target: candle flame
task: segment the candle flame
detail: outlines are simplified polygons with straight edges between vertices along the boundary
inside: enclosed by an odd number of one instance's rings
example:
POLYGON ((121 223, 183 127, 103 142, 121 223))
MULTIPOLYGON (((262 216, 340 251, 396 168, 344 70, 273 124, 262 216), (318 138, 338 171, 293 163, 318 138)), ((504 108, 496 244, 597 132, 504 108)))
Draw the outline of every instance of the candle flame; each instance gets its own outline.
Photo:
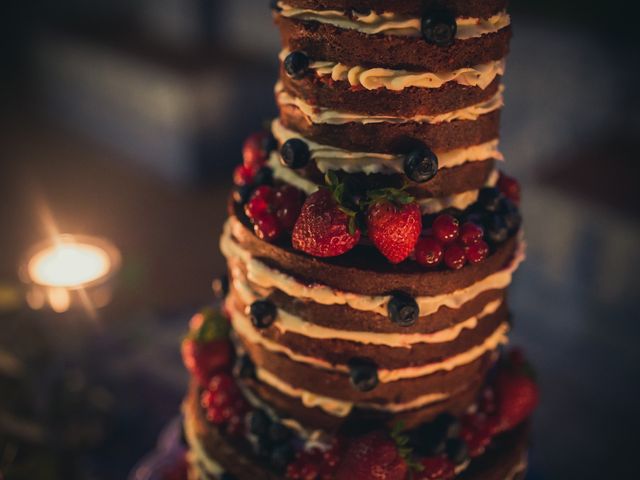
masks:
POLYGON ((107 252, 98 246, 71 241, 67 239, 58 239, 55 243, 34 254, 28 263, 28 273, 34 283, 51 287, 78 288, 105 276, 110 271, 111 263, 107 252))

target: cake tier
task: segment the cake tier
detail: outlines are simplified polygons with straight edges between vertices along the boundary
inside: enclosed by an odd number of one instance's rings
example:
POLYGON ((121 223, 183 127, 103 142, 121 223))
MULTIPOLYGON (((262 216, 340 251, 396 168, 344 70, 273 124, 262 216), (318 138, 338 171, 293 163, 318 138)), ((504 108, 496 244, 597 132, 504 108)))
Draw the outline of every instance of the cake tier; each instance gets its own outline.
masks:
POLYGON ((523 255, 517 238, 513 237, 498 247, 484 262, 457 270, 426 271, 413 261, 393 266, 371 247, 360 245, 347 254, 333 259, 319 259, 310 257, 282 244, 276 245, 259 240, 238 217, 232 217, 226 225, 220 246, 229 263, 231 292, 226 301, 239 349, 248 354, 257 368, 257 377, 245 384, 285 418, 294 418, 306 426, 336 430, 346 423, 374 418, 392 422, 402 420, 409 426, 420 424, 445 411, 459 414, 466 409, 482 384, 486 372, 492 366, 498 346, 505 341, 508 328, 508 310, 504 301, 505 290, 523 255), (408 327, 394 323, 388 309, 398 292, 412 296, 419 309, 418 320, 408 327), (354 380, 353 362, 364 359, 375 367, 376 388, 362 390, 354 380), (257 327, 250 314, 252 303, 265 300, 273 304, 277 312, 274 323, 257 327))
POLYGON ((420 17, 400 15, 379 15, 370 12, 359 17, 358 13, 299 9, 280 2, 282 9, 274 14, 281 33, 282 45, 292 51, 297 50, 303 51, 313 59, 340 62, 351 66, 376 67, 410 70, 425 70, 431 72, 442 72, 486 63, 504 58, 507 54, 511 32, 509 16, 503 11, 477 24, 478 19, 457 17, 458 31, 455 40, 450 46, 444 47, 425 42, 420 31, 420 17))
MULTIPOLYGON (((231 439, 220 432, 218 428, 207 422, 199 401, 199 389, 194 383, 183 406, 185 434, 190 450, 190 480, 220 480, 224 474, 230 475, 239 480, 259 479, 270 480, 278 480, 286 478, 284 474, 275 472, 266 461, 257 458, 249 445, 243 441, 231 439)), ((520 480, 524 478, 527 465, 527 453, 528 443, 527 438, 528 426, 525 424, 494 439, 491 446, 481 455, 462 465, 458 470, 457 478, 463 480, 520 480)))

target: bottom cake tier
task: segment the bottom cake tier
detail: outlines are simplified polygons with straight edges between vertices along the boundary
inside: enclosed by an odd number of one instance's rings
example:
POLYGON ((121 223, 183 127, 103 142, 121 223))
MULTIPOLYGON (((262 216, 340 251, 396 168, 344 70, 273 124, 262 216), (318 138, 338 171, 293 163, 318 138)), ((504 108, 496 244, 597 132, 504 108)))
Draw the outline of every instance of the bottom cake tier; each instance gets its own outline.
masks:
MULTIPOLYGON (((259 456, 251 445, 245 441, 230 437, 217 427, 208 421, 206 412, 201 403, 202 389, 194 381, 183 406, 185 435, 189 450, 189 480, 263 480, 283 480, 291 477, 284 472, 276 472, 264 458, 259 456)), ((456 467, 454 477, 444 473, 442 477, 435 473, 431 476, 417 474, 408 478, 425 478, 442 479, 453 478, 465 480, 522 480, 525 476, 527 465, 528 439, 529 426, 527 421, 517 427, 493 437, 490 444, 483 448, 483 452, 456 467)), ((315 477, 311 474, 304 478, 337 478, 332 476, 315 477)), ((383 476, 375 478, 388 478, 383 476)))

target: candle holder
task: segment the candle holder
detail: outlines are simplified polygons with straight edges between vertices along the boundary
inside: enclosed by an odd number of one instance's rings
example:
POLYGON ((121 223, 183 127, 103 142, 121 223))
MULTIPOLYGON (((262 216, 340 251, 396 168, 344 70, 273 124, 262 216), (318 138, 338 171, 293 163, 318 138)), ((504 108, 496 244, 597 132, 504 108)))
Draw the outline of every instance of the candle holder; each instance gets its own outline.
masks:
POLYGON ((26 300, 29 306, 35 310, 48 309, 58 313, 62 313, 72 309, 82 308, 92 310, 106 306, 112 298, 114 278, 120 269, 121 257, 119 250, 110 242, 103 238, 84 235, 74 235, 64 234, 39 243, 31 247, 26 253, 19 269, 20 279, 27 287, 26 300))

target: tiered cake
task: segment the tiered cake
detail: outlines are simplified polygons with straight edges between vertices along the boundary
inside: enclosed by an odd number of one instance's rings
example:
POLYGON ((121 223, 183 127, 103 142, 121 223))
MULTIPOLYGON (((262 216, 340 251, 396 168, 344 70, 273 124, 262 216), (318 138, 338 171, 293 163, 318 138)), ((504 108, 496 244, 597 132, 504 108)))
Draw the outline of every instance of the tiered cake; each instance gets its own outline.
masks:
POLYGON ((183 357, 194 378, 184 408, 191 478, 284 479, 522 479, 526 468, 527 424, 538 397, 537 389, 521 352, 502 350, 511 324, 505 292, 524 254, 517 182, 497 170, 500 109, 503 104, 501 82, 511 31, 505 0, 286 0, 272 3, 273 16, 282 36, 281 67, 274 94, 281 113, 264 132, 253 133, 243 145, 243 163, 234 172, 235 187, 220 245, 229 267, 228 285, 217 284, 224 297, 222 312, 205 311, 193 317, 190 333, 183 343, 183 357))

